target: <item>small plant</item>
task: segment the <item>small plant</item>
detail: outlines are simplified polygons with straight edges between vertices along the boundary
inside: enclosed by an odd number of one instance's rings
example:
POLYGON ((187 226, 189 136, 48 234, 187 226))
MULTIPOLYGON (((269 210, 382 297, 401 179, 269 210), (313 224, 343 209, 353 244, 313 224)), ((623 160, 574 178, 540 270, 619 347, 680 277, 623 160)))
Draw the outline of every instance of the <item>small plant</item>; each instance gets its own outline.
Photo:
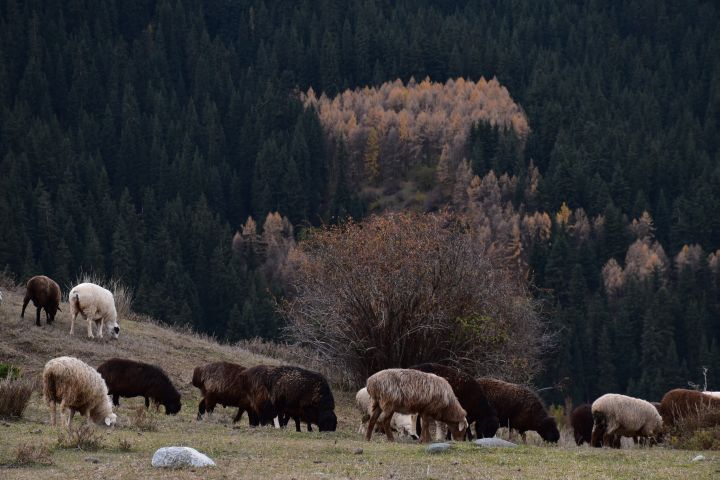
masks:
POLYGON ((15 458, 11 465, 17 467, 33 465, 52 465, 53 461, 53 452, 47 445, 43 444, 38 445, 29 443, 24 443, 15 448, 15 458))
POLYGON ((28 404, 34 388, 34 383, 27 379, 17 379, 7 378, 0 381, 0 417, 21 417, 28 404))
POLYGON ((6 363, 0 362, 0 379, 4 379, 7 378, 11 379, 15 379, 19 378, 20 370, 16 367, 6 363))
POLYGON ((141 431, 157 431, 158 427, 158 422, 155 416, 148 411, 148 410, 141 406, 134 409, 134 412, 131 418, 132 424, 135 428, 141 431))
POLYGON ((66 449, 75 448, 85 451, 95 451, 104 447, 104 440, 103 435, 96 430, 93 426, 83 423, 80 427, 74 430, 63 430, 58 433, 57 447, 66 449))
POLYGON ((125 438, 120 438, 118 446, 120 451, 127 452, 131 451, 132 449, 132 443, 129 439, 125 438))

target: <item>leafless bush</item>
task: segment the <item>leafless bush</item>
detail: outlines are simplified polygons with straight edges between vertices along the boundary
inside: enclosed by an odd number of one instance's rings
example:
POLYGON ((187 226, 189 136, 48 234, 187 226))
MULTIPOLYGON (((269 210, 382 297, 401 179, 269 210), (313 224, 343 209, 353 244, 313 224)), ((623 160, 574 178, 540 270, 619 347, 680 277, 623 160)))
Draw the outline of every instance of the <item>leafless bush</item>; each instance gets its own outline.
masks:
POLYGON ((133 427, 140 431, 157 431, 158 427, 158 422, 155 416, 142 406, 134 408, 131 420, 133 427))
POLYGON ((0 417, 21 417, 27 406, 31 397, 35 384, 33 380, 21 378, 22 379, 7 378, 0 381, 0 417))
POLYGON ((82 283, 93 283, 102 287, 112 292, 113 294, 116 308, 119 319, 126 318, 134 318, 132 307, 134 299, 134 291, 129 287, 122 283, 122 279, 113 278, 107 279, 95 273, 81 271, 78 275, 73 286, 82 283))
POLYGON ((520 278, 490 255, 463 218, 444 212, 439 214, 393 213, 372 217, 362 223, 350 223, 315 231, 292 253, 295 275, 292 295, 280 308, 289 321, 288 332, 298 345, 309 348, 319 359, 348 374, 356 384, 362 383, 369 375, 384 368, 403 367, 426 361, 451 362, 479 375, 490 373, 523 382, 538 371, 540 354, 549 341, 537 311, 537 306, 520 278))
POLYGON ((93 425, 84 423, 75 429, 61 429, 58 433, 57 446, 60 448, 76 448, 85 451, 95 451, 104 447, 104 438, 103 434, 97 431, 93 425))
POLYGON ((14 453, 15 457, 10 465, 14 467, 20 467, 34 465, 43 465, 48 466, 53 464, 53 452, 46 444, 39 444, 23 443, 16 448, 14 453))

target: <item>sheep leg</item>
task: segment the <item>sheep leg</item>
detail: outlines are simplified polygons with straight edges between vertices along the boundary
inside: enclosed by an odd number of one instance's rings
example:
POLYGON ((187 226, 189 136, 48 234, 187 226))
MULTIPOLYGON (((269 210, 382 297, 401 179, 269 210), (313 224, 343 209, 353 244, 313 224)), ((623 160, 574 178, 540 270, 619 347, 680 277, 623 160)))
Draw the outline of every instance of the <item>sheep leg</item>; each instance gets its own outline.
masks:
MULTIPOLYGON (((104 321, 104 317, 101 317, 100 319, 100 323, 98 327, 98 331, 97 335, 99 338, 103 338, 104 321)), ((97 322, 96 325, 97 327, 97 322)))
POLYGON ((384 412, 383 427, 388 441, 393 442, 394 438, 392 431, 391 424, 392 417, 394 412, 391 408, 388 411, 384 412))
POLYGON ((197 420, 202 420, 202 418, 205 413, 205 400, 206 399, 202 398, 201 399, 198 406, 197 420))
POLYGON ((94 336, 92 330, 92 324, 95 322, 89 318, 87 318, 87 334, 88 338, 94 338, 94 336))
MULTIPOLYGON (((243 410, 242 407, 239 407, 236 414, 233 419, 233 423, 236 423, 240 421, 244 412, 244 408, 243 410)), ((250 419, 250 414, 248 411, 248 415, 250 419)))
POLYGON ((119 398, 120 398, 119 394, 115 393, 112 394, 113 401, 113 405, 115 406, 119 406, 119 398))
POLYGON ((148 409, 149 409, 149 399, 146 395, 144 398, 145 408, 148 409))
POLYGON ((526 432, 524 431, 520 432, 519 431, 523 444, 526 444, 527 442, 526 436, 526 432))
POLYGON ((41 326, 40 319, 41 311, 41 307, 37 307, 36 310, 36 326, 41 326))
POLYGON ((373 402, 372 406, 372 410, 365 435, 366 442, 371 440, 372 433, 375 427, 376 421, 377 423, 378 418, 382 412, 379 405, 373 402))
POLYGON ((309 420, 307 423, 307 430, 308 432, 312 432, 313 431, 312 428, 311 423, 309 420))
POLYGON ((56 413, 57 415, 56 408, 57 404, 55 403, 56 402, 51 400, 47 402, 50 409, 51 417, 51 425, 54 426, 56 425, 56 413))
POLYGON ((300 419, 299 417, 293 417, 293 419, 295 422, 296 426, 296 430, 297 432, 301 432, 300 419))
POLYGON ((430 439, 430 424, 431 420, 430 417, 422 413, 420 417, 421 419, 421 430, 420 443, 429 443, 430 439))
POLYGON ((76 312, 72 315, 71 320, 71 325, 70 334, 72 337, 74 329, 74 325, 78 312, 76 312))
POLYGON ((24 318, 24 314, 27 306, 30 300, 30 297, 26 294, 23 301, 23 306, 21 312, 21 318, 24 318))

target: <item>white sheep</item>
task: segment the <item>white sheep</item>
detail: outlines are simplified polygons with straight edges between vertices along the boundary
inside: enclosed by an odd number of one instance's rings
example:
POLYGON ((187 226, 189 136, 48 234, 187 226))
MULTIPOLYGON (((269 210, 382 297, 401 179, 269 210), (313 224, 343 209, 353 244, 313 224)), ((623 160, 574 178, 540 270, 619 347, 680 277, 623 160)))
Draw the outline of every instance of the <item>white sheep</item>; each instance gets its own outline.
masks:
POLYGON ((56 426, 56 405, 60 402, 61 424, 67 410, 66 425, 70 430, 73 416, 77 412, 86 417, 88 423, 93 422, 100 425, 112 426, 116 423, 117 417, 112 411, 112 405, 105 382, 100 374, 93 368, 77 358, 65 356, 52 359, 46 363, 43 373, 43 390, 45 400, 51 412, 51 424, 56 426))
POLYGON ((406 414, 417 413, 422 419, 422 442, 429 442, 429 421, 434 420, 446 423, 451 430, 453 438, 457 440, 464 438, 468 423, 466 418, 467 413, 460 404, 447 380, 436 375, 410 369, 387 369, 376 373, 367 379, 367 389, 372 401, 372 412, 366 432, 366 440, 370 440, 376 423, 381 413, 385 414, 383 428, 389 441, 394 440, 390 426, 390 420, 395 412, 406 414))
POLYGON ((592 432, 591 445, 597 447, 604 445, 610 445, 619 448, 619 441, 620 436, 651 438, 661 433, 663 422, 657 408, 651 403, 641 399, 618 394, 605 394, 593 402, 591 409, 594 423, 592 432))
MULTIPOLYGON (((417 415, 410 415, 398 413, 394 413, 390 423, 391 429, 401 435, 408 436, 416 440, 418 437, 416 431, 416 421, 417 415)), ((357 392, 356 397, 356 405, 361 414, 361 424, 357 433, 365 433, 366 429, 366 425, 372 413, 371 399, 365 387, 357 392)), ((377 422, 383 423, 384 419, 382 413, 377 422)))
POLYGON ((109 333, 113 338, 117 338, 120 330, 118 324, 117 313, 112 292, 93 283, 82 283, 72 288, 68 297, 71 313, 71 324, 70 335, 73 335, 75 319, 79 313, 87 320, 87 330, 88 338, 94 338, 92 326, 95 322, 98 337, 103 338, 103 326, 106 325, 109 333))
POLYGON ((720 398, 720 392, 716 391, 703 391, 702 393, 711 397, 718 398, 720 398))

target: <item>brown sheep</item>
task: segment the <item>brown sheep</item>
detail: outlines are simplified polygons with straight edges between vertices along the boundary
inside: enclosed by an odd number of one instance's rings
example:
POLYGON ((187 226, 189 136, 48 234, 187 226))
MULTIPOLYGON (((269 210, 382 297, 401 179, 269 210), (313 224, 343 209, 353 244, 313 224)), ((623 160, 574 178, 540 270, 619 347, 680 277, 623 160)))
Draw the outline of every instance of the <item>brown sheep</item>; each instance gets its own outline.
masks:
POLYGON ((264 376, 264 382, 270 396, 270 400, 280 419, 280 425, 285 426, 290 418, 294 418, 296 425, 296 431, 300 432, 300 420, 305 421, 308 427, 308 431, 312 431, 312 423, 317 424, 320 431, 335 431, 337 427, 337 418, 334 412, 335 406, 334 398, 327 380, 318 373, 297 367, 287 366, 269 367, 264 376))
POLYGON ((501 426, 506 426, 511 429, 517 430, 525 442, 525 431, 534 430, 546 441, 556 443, 560 436, 555 419, 549 415, 542 401, 536 393, 527 387, 486 377, 478 379, 483 388, 488 399, 497 412, 501 426))
POLYGON ((394 413, 412 414, 416 413, 421 416, 423 428, 420 442, 429 442, 429 422, 433 420, 446 423, 450 429, 455 440, 460 440, 464 438, 468 425, 466 414, 447 380, 436 375, 411 369, 387 369, 376 373, 367 379, 367 390, 372 400, 372 413, 366 430, 366 440, 370 441, 376 423, 381 413, 385 415, 383 428, 389 441, 395 441, 389 424, 394 413))
POLYGON ((570 417, 570 421, 573 429, 575 441, 578 446, 582 445, 585 442, 590 444, 592 435, 593 421, 592 413, 590 404, 584 404, 575 408, 572 412, 570 417))
POLYGON ((666 393, 661 401, 660 410, 664 423, 671 426, 684 417, 690 415, 697 414, 711 410, 720 410, 720 398, 716 398, 698 391, 685 389, 675 389, 666 393))
POLYGON ((46 323, 51 324, 54 320, 57 311, 60 311, 61 293, 59 285, 47 276, 39 275, 29 279, 26 286, 26 290, 21 313, 21 317, 24 318, 25 309, 31 300, 36 308, 36 325, 41 327, 40 318, 41 309, 45 309, 46 317, 46 323))
MULTIPOLYGON (((467 420, 469 425, 475 424, 477 437, 493 437, 499 427, 499 422, 496 410, 489 402, 480 383, 471 376, 455 368, 432 363, 426 363, 410 367, 412 369, 435 374, 447 380, 460 403, 467 413, 467 420)), ((470 428, 467 433, 470 434, 470 428)))
POLYGON ((146 363, 127 359, 113 358, 101 364, 97 369, 105 381, 108 388, 108 394, 112 396, 114 405, 119 405, 119 397, 133 397, 140 396, 144 397, 146 409, 151 398, 158 407, 161 403, 165 408, 165 413, 169 415, 179 413, 181 406, 181 396, 166 374, 160 367, 146 363))
POLYGON ((274 415, 269 404, 267 391, 262 383, 265 366, 260 366, 249 369, 237 364, 221 361, 194 368, 192 383, 195 387, 200 389, 202 396, 198 408, 197 420, 201 420, 206 411, 212 413, 216 405, 229 406, 235 406, 239 409, 232 422, 238 422, 241 418, 243 413, 247 410, 250 425, 255 426, 271 422, 274 415))

